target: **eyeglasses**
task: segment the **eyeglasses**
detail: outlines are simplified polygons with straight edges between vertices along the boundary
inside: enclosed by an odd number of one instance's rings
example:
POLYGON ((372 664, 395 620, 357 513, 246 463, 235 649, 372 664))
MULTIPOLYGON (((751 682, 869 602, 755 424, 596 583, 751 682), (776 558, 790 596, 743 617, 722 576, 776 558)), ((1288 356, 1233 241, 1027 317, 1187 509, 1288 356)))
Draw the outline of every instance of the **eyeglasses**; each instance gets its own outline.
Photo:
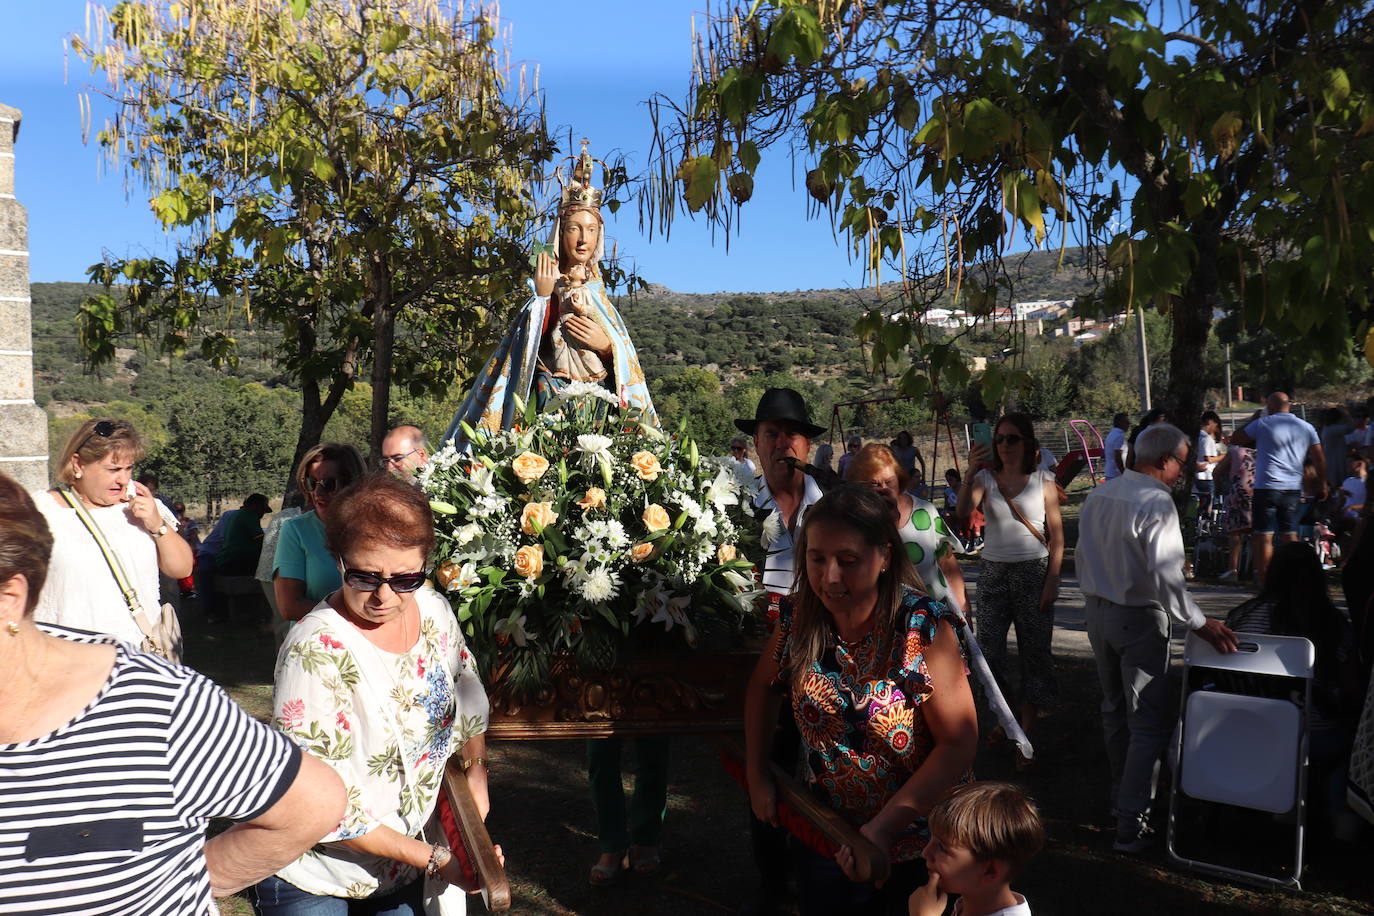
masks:
POLYGON ((345 568, 343 574, 343 580, 348 587, 356 591, 365 592, 374 592, 385 584, 398 594, 414 592, 424 584, 426 577, 425 571, 400 574, 389 577, 384 577, 374 572, 345 568))
POLYGON ((1004 444, 1016 445, 1026 440, 1024 436, 1017 434, 996 434, 993 440, 995 444, 1004 444))
POLYGON ((390 465, 399 465, 407 458, 420 450, 419 445, 408 452, 401 455, 383 456, 383 463, 390 465))
POLYGON ((74 454, 79 454, 82 449, 92 438, 98 436, 102 438, 107 438, 113 435, 117 428, 116 424, 108 420, 101 420, 94 426, 92 430, 81 442, 74 451, 74 454))
POLYGON ((337 477, 330 477, 318 478, 306 477, 305 481, 306 489, 311 492, 318 490, 327 493, 331 493, 336 491, 347 485, 347 482, 337 477))

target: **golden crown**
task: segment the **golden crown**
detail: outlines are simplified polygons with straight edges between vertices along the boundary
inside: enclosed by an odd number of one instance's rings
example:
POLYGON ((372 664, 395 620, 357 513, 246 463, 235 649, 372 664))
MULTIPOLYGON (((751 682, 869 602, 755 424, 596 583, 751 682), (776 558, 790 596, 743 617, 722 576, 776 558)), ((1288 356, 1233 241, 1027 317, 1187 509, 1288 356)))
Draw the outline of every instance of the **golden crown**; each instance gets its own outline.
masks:
POLYGON ((588 150, 590 140, 583 138, 581 142, 581 153, 573 159, 575 163, 570 182, 564 186, 561 197, 560 212, 572 209, 586 208, 600 210, 602 203, 602 191, 591 185, 593 166, 598 160, 593 159, 588 150))

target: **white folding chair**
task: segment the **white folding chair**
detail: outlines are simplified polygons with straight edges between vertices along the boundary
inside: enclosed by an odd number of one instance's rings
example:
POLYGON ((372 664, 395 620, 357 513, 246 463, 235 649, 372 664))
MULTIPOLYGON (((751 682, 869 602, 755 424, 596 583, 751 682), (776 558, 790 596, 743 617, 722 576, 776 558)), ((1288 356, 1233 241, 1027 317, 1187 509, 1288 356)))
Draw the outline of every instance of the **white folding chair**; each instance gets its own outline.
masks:
POLYGON ((1273 886, 1298 886, 1302 870, 1307 760, 1307 720, 1316 650, 1305 638, 1239 633, 1240 651, 1224 655, 1190 632, 1185 643, 1183 689, 1176 752, 1178 763, 1171 793, 1167 848, 1172 859, 1191 870, 1273 886), (1235 854, 1248 841, 1272 830, 1291 835, 1291 842, 1260 843, 1265 850, 1282 856, 1266 868, 1241 865, 1235 854), (1244 837, 1188 837, 1189 826, 1212 817, 1243 829, 1244 837), (1283 850, 1292 848, 1291 861, 1283 850))

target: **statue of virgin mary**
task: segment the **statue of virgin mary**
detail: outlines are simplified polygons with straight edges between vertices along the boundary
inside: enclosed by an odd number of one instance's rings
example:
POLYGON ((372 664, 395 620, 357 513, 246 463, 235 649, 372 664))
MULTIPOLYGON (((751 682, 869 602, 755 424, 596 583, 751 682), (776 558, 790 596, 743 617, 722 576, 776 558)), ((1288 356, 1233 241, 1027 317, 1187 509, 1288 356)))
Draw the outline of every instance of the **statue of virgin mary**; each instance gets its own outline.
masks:
POLYGON ((584 139, 569 184, 563 189, 548 246, 558 253, 557 259, 540 252, 532 284, 534 294, 525 304, 480 374, 444 436, 445 443, 452 441, 460 453, 469 447, 461 424, 494 431, 511 427, 516 420, 516 400, 526 403, 532 396, 539 410, 571 381, 600 385, 616 396, 622 405, 641 408, 648 423, 658 423, 638 356, 621 317, 610 300, 601 279, 600 263, 604 256, 604 223, 601 213, 601 191, 591 186, 593 161, 584 139))

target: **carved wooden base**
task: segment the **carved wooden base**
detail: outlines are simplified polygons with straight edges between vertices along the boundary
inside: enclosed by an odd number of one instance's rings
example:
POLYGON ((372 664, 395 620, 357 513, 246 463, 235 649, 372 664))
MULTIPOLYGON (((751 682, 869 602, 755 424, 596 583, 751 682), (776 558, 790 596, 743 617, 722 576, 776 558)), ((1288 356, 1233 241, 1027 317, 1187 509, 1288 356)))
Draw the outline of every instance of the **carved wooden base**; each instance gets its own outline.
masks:
POLYGON ((721 654, 685 651, 674 654, 640 654, 631 664, 604 672, 582 673, 569 662, 556 663, 551 673, 551 686, 532 702, 520 703, 503 692, 499 680, 488 688, 492 705, 488 739, 543 739, 649 735, 737 733, 742 729, 745 688, 758 656, 756 652, 743 651, 721 654))

